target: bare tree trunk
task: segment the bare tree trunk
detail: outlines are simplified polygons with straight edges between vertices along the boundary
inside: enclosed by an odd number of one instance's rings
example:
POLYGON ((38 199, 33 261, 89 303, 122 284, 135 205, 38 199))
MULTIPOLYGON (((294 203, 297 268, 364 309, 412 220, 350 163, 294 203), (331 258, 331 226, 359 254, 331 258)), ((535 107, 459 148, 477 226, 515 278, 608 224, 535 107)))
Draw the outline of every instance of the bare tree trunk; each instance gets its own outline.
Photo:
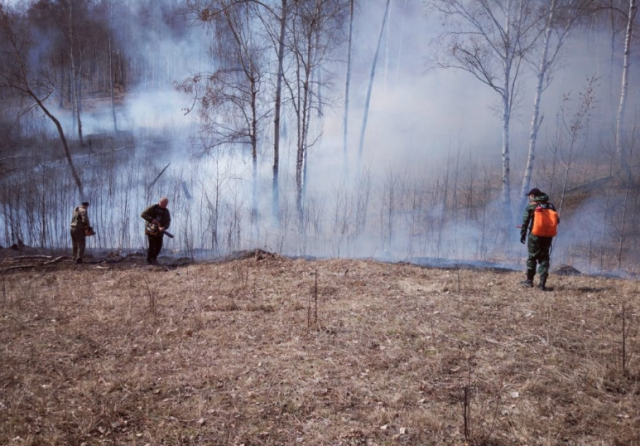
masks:
POLYGON ((395 78, 395 82, 398 83, 402 57, 402 52, 404 40, 405 28, 405 23, 407 0, 405 0, 403 6, 403 12, 401 13, 402 21, 400 28, 400 41, 397 53, 397 58, 395 78))
POLYGON ((350 0, 350 7, 349 26, 348 37, 347 60, 345 90, 345 101, 343 123, 343 168, 346 177, 348 174, 348 125, 349 103, 352 56, 352 40, 353 30, 354 4, 355 0, 350 0))
POLYGON ((113 66, 112 39, 113 8, 113 4, 109 4, 109 9, 108 47, 109 55, 109 81, 111 101, 111 107, 113 123, 114 133, 117 134, 118 130, 116 114, 115 106, 114 77, 115 76, 113 66))
POLYGON ((324 12, 321 7, 321 3, 317 1, 315 10, 308 16, 304 15, 300 16, 300 30, 296 29, 295 24, 292 32, 304 38, 304 47, 300 46, 302 42, 294 47, 297 68, 293 91, 297 124, 296 175, 296 207, 300 226, 301 231, 303 226, 304 206, 304 198, 306 186, 307 158, 310 145, 309 138, 312 106, 317 103, 312 96, 312 77, 315 70, 321 66, 320 62, 322 55, 319 43, 319 30, 318 23, 324 12))
MULTIPOLYGON (((623 149, 622 138, 622 127, 624 123, 624 116, 625 112, 628 88, 630 61, 630 51, 634 22, 637 11, 637 0, 629 0, 629 10, 627 20, 627 26, 625 38, 625 43, 620 100, 616 122, 616 137, 615 141, 616 147, 616 151, 622 169, 629 170, 629 160, 625 150, 623 149)), ((632 180, 630 173, 628 171, 627 179, 632 180)))
POLYGON ((449 212, 449 187, 450 165, 450 152, 449 150, 445 163, 446 163, 446 167, 442 184, 443 188, 442 197, 443 208, 438 217, 436 247, 436 253, 437 257, 445 257, 450 254, 443 251, 443 233, 446 227, 446 219, 449 212))
POLYGON ((304 65, 304 73, 298 73, 298 84, 300 84, 300 74, 304 76, 302 80, 302 85, 298 87, 298 95, 299 103, 297 112, 298 116, 298 141, 296 163, 296 185, 297 189, 296 202, 299 220, 302 222, 303 210, 303 192, 305 179, 303 173, 307 149, 310 113, 310 91, 309 87, 311 75, 311 69, 313 57, 312 34, 307 35, 307 43, 306 54, 308 59, 306 65, 303 60, 298 63, 304 65), (300 98, 300 91, 302 94, 300 98))
POLYGON ((280 138, 280 129, 282 94, 282 82, 284 74, 283 62, 284 56, 284 50, 286 31, 287 7, 287 0, 281 0, 282 8, 282 15, 280 18, 280 27, 278 56, 278 68, 275 98, 274 125, 274 158, 273 169, 272 192, 272 218, 274 223, 279 225, 280 219, 279 194, 279 160, 280 138))
POLYGON ((55 116, 51 114, 42 101, 31 92, 27 93, 33 98, 41 109, 55 125, 62 143, 66 159, 77 187, 81 199, 85 199, 82 182, 74 164, 66 138, 62 127, 59 121, 55 116))
POLYGON ((78 134, 80 144, 84 146, 83 134, 83 130, 81 118, 82 112, 82 100, 83 78, 82 66, 84 55, 81 51, 79 63, 77 69, 77 73, 75 85, 76 99, 77 104, 76 109, 77 114, 78 134))
POLYGON ((538 69, 536 89, 535 93, 532 118, 531 123, 527 162, 522 183, 519 204, 519 209, 524 209, 527 199, 526 194, 530 188, 530 184, 536 152, 536 145, 538 132, 543 119, 540 115, 540 105, 543 88, 544 80, 546 76, 548 67, 548 53, 552 28, 552 24, 556 6, 556 0, 551 0, 550 6, 545 28, 543 43, 543 52, 538 69))
POLYGON ((390 4, 391 0, 386 0, 386 6, 380 31, 371 70, 367 94, 364 111, 363 122, 361 128, 358 155, 358 170, 362 169, 361 168, 363 147, 368 117, 368 112, 375 73, 377 61, 382 39, 384 33, 386 22, 389 12, 390 4))
POLYGON ((394 243, 395 231, 395 217, 401 198, 398 190, 399 188, 397 176, 390 168, 383 183, 383 193, 381 207, 381 235, 383 247, 383 254, 386 258, 391 256, 394 243))
MULTIPOLYGON (((503 122, 502 135, 502 185, 502 201, 504 217, 507 222, 511 222, 511 205, 510 194, 511 190, 510 185, 510 147, 509 143, 510 127, 510 103, 508 93, 503 96, 503 114, 502 118, 503 122)), ((504 87, 508 90, 508 82, 506 82, 504 87)))
POLYGON ((0 26, 10 44, 18 65, 17 78, 10 79, 2 75, 3 83, 8 87, 14 89, 28 96, 34 100, 38 106, 55 125, 62 143, 65 156, 73 178, 76 184, 81 199, 85 199, 82 182, 74 164, 66 138, 62 127, 59 121, 48 109, 43 102, 51 95, 51 91, 42 100, 31 87, 29 81, 30 74, 21 54, 22 46, 18 43, 18 38, 14 33, 11 27, 8 16, 4 15, 1 18, 0 26))
POLYGON ((79 74, 76 67, 75 50, 75 38, 73 16, 73 0, 69 0, 69 45, 71 69, 71 82, 75 116, 74 115, 77 125, 77 130, 80 143, 82 145, 84 144, 82 134, 82 125, 80 115, 81 111, 80 108, 81 102, 80 95, 79 74))
POLYGON ((609 95, 610 104, 612 113, 614 112, 615 104, 614 105, 613 80, 614 67, 615 63, 616 43, 617 36, 620 31, 616 25, 617 8, 614 7, 614 0, 609 0, 608 10, 609 8, 609 17, 611 32, 609 44, 610 48, 609 73, 608 79, 609 95))
POLYGON ((258 132, 257 103, 257 97, 258 93, 255 78, 251 78, 251 122, 250 135, 252 159, 252 192, 251 215, 250 219, 254 229, 257 230, 258 226, 258 213, 257 192, 258 172, 257 147, 258 143, 257 136, 258 132))
MULTIPOLYGON (((323 89, 323 68, 321 64, 317 66, 313 67, 311 75, 315 78, 317 102, 317 114, 318 118, 322 118, 324 114, 323 107, 323 101, 322 97, 323 89)), ((317 32, 315 38, 315 48, 319 48, 320 45, 319 32, 317 32)))
MULTIPOLYGON (((605 196, 606 198, 602 215, 602 219, 600 239, 599 248, 599 258, 600 270, 604 270, 605 243, 605 237, 607 226, 607 218, 609 217, 610 211, 609 205, 611 198, 611 193, 609 187, 605 191, 605 196)), ((615 152, 611 157, 610 163, 609 176, 612 176, 614 168, 615 162, 615 152)))
POLYGON ((355 229, 356 234, 361 234, 364 230, 367 224, 367 219, 369 204, 369 199, 371 191, 371 176, 369 171, 365 171, 357 178, 356 189, 357 193, 356 198, 356 206, 355 229))
POLYGON ((383 83, 385 94, 388 88, 388 82, 389 60, 389 40, 391 21, 391 15, 393 8, 392 4, 393 0, 391 0, 389 8, 388 18, 386 24, 386 34, 384 54, 384 66, 383 83))
POLYGON ((64 100, 65 82, 66 82, 65 78, 64 59, 64 55, 62 50, 61 49, 60 62, 60 76, 59 101, 58 106, 59 108, 63 108, 64 104, 64 100))
POLYGON ((618 248, 617 259, 617 269, 620 273, 622 266, 622 260, 625 243, 625 230, 626 218, 630 188, 631 178, 631 170, 627 168, 627 178, 624 198, 622 206, 621 227, 620 225, 619 234, 618 248))

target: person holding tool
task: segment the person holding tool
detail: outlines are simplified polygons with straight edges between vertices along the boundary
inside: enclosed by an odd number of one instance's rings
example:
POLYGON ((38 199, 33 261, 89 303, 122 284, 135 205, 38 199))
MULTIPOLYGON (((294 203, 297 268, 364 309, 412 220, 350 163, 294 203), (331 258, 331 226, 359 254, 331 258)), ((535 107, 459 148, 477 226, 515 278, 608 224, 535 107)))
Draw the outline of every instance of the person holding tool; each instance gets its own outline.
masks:
POLYGON ((148 243, 147 263, 151 265, 157 265, 157 258, 161 251, 163 246, 163 239, 165 235, 173 237, 167 230, 170 226, 171 220, 169 209, 167 207, 169 201, 167 197, 162 197, 157 204, 151 205, 141 213, 141 217, 146 221, 145 230, 145 234, 147 235, 148 243))

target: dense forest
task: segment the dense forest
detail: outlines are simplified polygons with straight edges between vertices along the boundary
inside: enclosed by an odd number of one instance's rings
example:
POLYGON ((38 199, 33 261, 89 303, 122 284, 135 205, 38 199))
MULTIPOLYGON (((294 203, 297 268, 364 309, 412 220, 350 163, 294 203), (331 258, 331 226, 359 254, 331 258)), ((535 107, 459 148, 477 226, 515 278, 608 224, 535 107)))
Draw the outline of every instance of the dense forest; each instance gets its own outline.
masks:
POLYGON ((169 197, 175 236, 165 247, 198 259, 254 247, 291 255, 377 257, 398 260, 422 258, 521 264, 526 254, 517 233, 528 188, 537 187, 548 193, 561 214, 561 229, 553 247, 552 264, 568 263, 586 272, 637 273, 640 256, 640 172, 637 131, 639 122, 637 0, 69 0, 0 1, 0 244, 54 249, 70 245, 68 227, 73 208, 82 200, 91 201, 90 216, 98 234, 90 240, 89 248, 130 251, 145 246, 140 211, 163 196, 169 197))

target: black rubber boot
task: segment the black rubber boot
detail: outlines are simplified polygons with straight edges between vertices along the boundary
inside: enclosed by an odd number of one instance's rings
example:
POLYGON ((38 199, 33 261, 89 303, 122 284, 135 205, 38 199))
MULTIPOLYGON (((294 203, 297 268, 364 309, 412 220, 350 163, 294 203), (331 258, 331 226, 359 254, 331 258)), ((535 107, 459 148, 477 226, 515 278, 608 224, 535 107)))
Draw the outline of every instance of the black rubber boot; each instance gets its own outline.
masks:
POLYGON ((546 284, 547 279, 548 275, 541 275, 540 277, 539 286, 538 284, 539 289, 543 291, 547 291, 546 284))
POLYGON ((519 283, 525 287, 529 287, 530 288, 534 286, 533 284, 533 280, 535 275, 535 271, 527 271, 527 279, 524 281, 522 281, 519 283))

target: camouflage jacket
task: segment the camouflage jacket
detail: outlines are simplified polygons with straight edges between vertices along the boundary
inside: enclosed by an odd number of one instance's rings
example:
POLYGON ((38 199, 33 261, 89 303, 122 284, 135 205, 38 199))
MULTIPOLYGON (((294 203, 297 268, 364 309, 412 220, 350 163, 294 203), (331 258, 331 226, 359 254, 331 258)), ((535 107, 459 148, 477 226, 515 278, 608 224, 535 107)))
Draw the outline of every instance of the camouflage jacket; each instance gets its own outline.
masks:
POLYGON ((162 228, 168 229, 170 225, 171 221, 171 217, 168 208, 161 208, 158 204, 154 204, 145 209, 141 214, 141 218, 143 218, 150 225, 153 219, 157 220, 162 228))
POLYGON ((527 233, 532 236, 530 233, 533 226, 533 221, 536 207, 540 206, 551 209, 555 211, 555 206, 549 202, 549 196, 543 193, 543 194, 536 196, 533 201, 531 201, 524 211, 521 229, 521 237, 526 237, 527 233))
POLYGON ((90 227, 90 223, 88 215, 87 209, 81 206, 77 206, 74 210, 72 217, 71 224, 71 229, 84 229, 90 227))

